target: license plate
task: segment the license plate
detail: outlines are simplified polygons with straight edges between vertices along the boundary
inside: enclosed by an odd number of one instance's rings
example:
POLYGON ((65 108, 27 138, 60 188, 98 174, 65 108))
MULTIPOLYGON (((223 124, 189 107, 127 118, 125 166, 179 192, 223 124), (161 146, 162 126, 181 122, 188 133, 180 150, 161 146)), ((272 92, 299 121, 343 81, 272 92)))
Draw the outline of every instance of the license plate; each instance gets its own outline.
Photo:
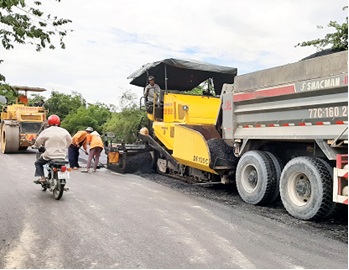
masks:
POLYGON ((59 171, 58 172, 58 179, 69 179, 70 177, 70 175, 68 171, 63 172, 59 171))

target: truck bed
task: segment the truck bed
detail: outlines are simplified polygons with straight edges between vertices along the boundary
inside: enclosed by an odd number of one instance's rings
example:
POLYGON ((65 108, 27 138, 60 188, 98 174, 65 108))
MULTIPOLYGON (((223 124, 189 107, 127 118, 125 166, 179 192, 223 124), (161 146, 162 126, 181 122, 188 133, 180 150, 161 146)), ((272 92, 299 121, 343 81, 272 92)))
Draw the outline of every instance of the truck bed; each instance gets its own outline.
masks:
POLYGON ((303 141, 320 140, 335 140, 340 134, 340 139, 347 140, 348 136, 347 126, 348 114, 348 51, 337 53, 295 63, 251 73, 236 77, 233 91, 223 91, 222 103, 223 117, 222 131, 223 137, 227 142, 246 139, 303 141))

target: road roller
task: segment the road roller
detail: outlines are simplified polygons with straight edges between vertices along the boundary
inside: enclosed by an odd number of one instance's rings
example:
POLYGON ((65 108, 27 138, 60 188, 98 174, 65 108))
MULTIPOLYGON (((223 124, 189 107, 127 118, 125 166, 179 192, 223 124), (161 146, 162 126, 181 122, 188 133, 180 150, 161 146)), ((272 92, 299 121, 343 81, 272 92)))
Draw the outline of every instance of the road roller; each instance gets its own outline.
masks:
POLYGON ((44 128, 47 122, 46 117, 48 111, 39 106, 28 106, 27 92, 35 92, 40 93, 46 91, 46 90, 42 88, 21 86, 11 86, 12 91, 17 91, 16 103, 12 104, 7 104, 2 107, 1 118, 1 150, 3 154, 13 153, 21 150, 25 150, 34 144, 37 137, 44 128))

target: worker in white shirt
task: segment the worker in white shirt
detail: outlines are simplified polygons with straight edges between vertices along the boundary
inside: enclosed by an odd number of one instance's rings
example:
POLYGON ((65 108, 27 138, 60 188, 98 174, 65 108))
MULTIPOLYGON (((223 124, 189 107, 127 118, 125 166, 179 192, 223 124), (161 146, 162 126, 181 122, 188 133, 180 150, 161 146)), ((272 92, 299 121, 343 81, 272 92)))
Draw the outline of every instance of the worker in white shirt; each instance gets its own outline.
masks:
POLYGON ((45 182, 45 178, 43 169, 43 165, 53 159, 65 159, 66 155, 67 149, 72 142, 72 138, 67 130, 59 127, 60 123, 60 118, 56 115, 51 115, 48 119, 49 128, 48 128, 41 132, 36 141, 33 148, 38 148, 43 144, 45 148, 45 151, 35 163, 35 175, 41 178, 33 183, 41 184, 41 182, 45 182))
POLYGON ((148 79, 149 83, 146 87, 144 91, 144 95, 146 98, 147 103, 153 103, 154 101, 154 96, 156 93, 156 102, 160 101, 159 100, 160 93, 161 89, 160 89, 159 85, 155 84, 155 77, 150 75, 148 79))

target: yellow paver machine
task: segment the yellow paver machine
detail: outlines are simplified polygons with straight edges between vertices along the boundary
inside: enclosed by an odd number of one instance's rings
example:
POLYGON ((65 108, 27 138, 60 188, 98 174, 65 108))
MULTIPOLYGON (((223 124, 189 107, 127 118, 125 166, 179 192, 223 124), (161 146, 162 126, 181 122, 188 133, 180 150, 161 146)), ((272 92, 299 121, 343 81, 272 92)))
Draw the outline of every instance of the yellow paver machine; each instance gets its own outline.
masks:
POLYGON ((7 104, 2 107, 1 118, 1 150, 3 154, 13 153, 22 150, 26 150, 28 147, 33 145, 38 135, 43 129, 46 123, 46 116, 47 112, 43 107, 37 106, 28 106, 27 93, 30 92, 42 92, 47 90, 42 88, 38 88, 22 86, 11 86, 12 90, 18 93, 15 104, 7 104), (24 92, 24 95, 21 95, 20 92, 24 92))
POLYGON ((109 144, 106 149, 109 154, 108 167, 121 172, 127 172, 127 157, 146 151, 150 151, 153 157, 153 164, 159 173, 166 173, 198 182, 208 182, 221 181, 224 172, 228 171, 227 168, 235 168, 236 164, 233 147, 229 147, 222 139, 219 128, 221 120, 219 113, 221 104, 219 96, 224 83, 233 83, 237 72, 236 68, 214 65, 199 61, 171 58, 145 65, 129 76, 133 85, 145 87, 150 75, 155 76, 156 82, 161 88, 160 94, 154 97, 154 102, 146 102, 141 100, 141 104, 146 104, 147 116, 149 120, 148 129, 142 129, 138 134, 138 143, 129 145, 121 144, 117 145, 109 144), (193 94, 189 91, 206 81, 206 88, 201 95, 193 94))

